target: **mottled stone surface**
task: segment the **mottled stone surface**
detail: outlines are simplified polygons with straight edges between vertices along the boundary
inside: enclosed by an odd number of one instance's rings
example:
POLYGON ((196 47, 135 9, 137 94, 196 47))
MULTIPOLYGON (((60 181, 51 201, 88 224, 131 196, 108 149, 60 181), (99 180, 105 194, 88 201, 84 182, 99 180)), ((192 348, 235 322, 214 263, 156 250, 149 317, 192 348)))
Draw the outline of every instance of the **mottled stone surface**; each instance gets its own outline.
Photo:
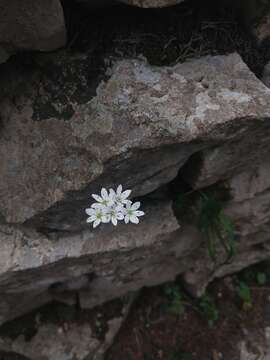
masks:
POLYGON ((232 137, 228 136, 227 140, 197 153, 191 157, 186 165, 181 171, 183 177, 192 187, 197 189, 215 184, 216 182, 228 179, 234 175, 256 167, 256 165, 261 163, 265 158, 269 157, 270 132, 269 123, 269 101, 260 103, 265 112, 265 118, 262 117, 259 124, 254 118, 254 113, 251 108, 246 119, 241 119, 239 123, 238 135, 232 137), (247 120, 248 126, 245 125, 247 120))
POLYGON ((269 161, 265 161, 253 169, 239 174, 226 181, 224 185, 229 192, 231 198, 226 204, 224 208, 224 212, 231 220, 235 227, 236 243, 236 255, 228 261, 226 254, 219 249, 217 253, 217 259, 214 263, 207 254, 207 245, 205 249, 201 248, 198 253, 194 255, 192 269, 185 274, 184 276, 188 289, 197 296, 202 294, 210 281, 217 277, 220 277, 237 272, 250 265, 269 259, 270 253, 270 179, 270 170, 269 161))
POLYGON ((79 301, 81 308, 89 308, 143 287, 155 285, 172 279, 183 272, 189 288, 196 294, 201 293, 211 280, 270 257, 269 235, 269 169, 268 162, 270 147, 270 90, 253 75, 237 54, 201 58, 171 67, 153 67, 140 60, 124 60, 117 62, 107 72, 96 90, 89 78, 89 54, 69 55, 65 52, 37 57, 31 66, 14 67, 12 63, 3 64, 0 76, 3 86, 0 110, 1 118, 0 141, 0 216, 0 324, 52 300, 73 304, 79 301), (146 215, 138 226, 121 224, 115 228, 108 224, 91 231, 86 224, 85 207, 89 206, 91 193, 122 183, 124 187, 132 189, 134 196, 144 196, 177 177, 180 168, 181 177, 195 189, 222 182, 230 190, 231 198, 224 209, 235 223, 239 244, 239 251, 229 264, 222 250, 216 262, 209 258, 206 245, 196 226, 188 225, 179 226, 172 209, 172 204, 162 196, 144 197, 143 208, 146 215))
MULTIPOLYGON (((37 310, 36 316, 32 324, 27 323, 26 326, 33 328, 31 336, 25 336, 22 330, 21 334, 17 329, 18 336, 10 336, 7 334, 0 336, 0 351, 4 351, 24 356, 28 359, 37 360, 91 360, 103 360, 106 350, 110 347, 122 324, 129 312, 129 310, 135 298, 135 294, 126 298, 126 302, 119 302, 118 311, 109 319, 103 318, 100 312, 101 317, 98 324, 100 323, 100 329, 104 332, 102 336, 98 336, 95 325, 89 321, 89 318, 83 318, 79 321, 75 319, 70 319, 67 321, 61 321, 57 324, 57 319, 52 322, 48 321, 44 322, 40 321, 40 314, 37 310)), ((16 320, 9 324, 9 327, 16 327, 16 320)), ((71 309, 61 309, 67 313, 71 309)), ((17 324, 17 328, 21 328, 21 324, 17 324)))
MULTIPOLYGON (((29 0, 22 2, 19 0, 1 0, 0 7, 0 47, 4 46, 2 51, 5 51, 7 59, 7 54, 15 52, 17 50, 36 50, 47 51, 54 50, 65 45, 66 39, 66 33, 64 17, 62 7, 59 0, 29 0)), ((0 62, 3 58, 0 51, 0 62)))
MULTIPOLYGON (((209 256, 206 249, 199 251, 190 258, 190 262, 193 264, 191 269, 184 273, 183 278, 186 288, 190 293, 197 297, 199 297, 203 295, 209 283, 216 278, 220 278, 238 272, 247 267, 269 259, 270 255, 269 236, 268 239, 268 244, 264 243, 260 244, 258 247, 254 246, 247 247, 245 250, 243 249, 229 261, 227 261, 227 257, 224 253, 218 257, 215 263, 209 256)), ((243 238, 241 242, 245 242, 243 238)))
POLYGON ((0 261, 0 323, 24 313, 53 299, 60 300, 79 293, 82 308, 89 308, 143 287, 154 285, 173 279, 179 273, 187 269, 189 265, 185 258, 192 251, 200 245, 200 237, 197 230, 186 228, 181 229, 173 213, 170 202, 160 202, 159 204, 145 205, 144 209, 146 214, 144 219, 138 226, 131 224, 127 225, 121 224, 116 227, 106 224, 92 231, 86 230, 77 234, 55 233, 46 236, 23 226, 2 225, 0 235, 0 246, 1 250, 0 261), (18 297, 22 300, 17 302, 18 297))
POLYGON ((263 156, 270 146, 268 141, 270 110, 269 97, 270 91, 250 71, 237 54, 225 56, 206 57, 170 67, 154 67, 138 60, 124 60, 116 63, 111 70, 110 77, 99 85, 96 97, 87 81, 87 62, 80 56, 72 59, 64 53, 53 62, 50 57, 39 61, 39 67, 21 72, 14 85, 12 74, 8 76, 8 69, 3 75, 7 82, 6 97, 1 100, 0 112, 3 126, 0 135, 0 150, 3 155, 0 167, 0 213, 10 222, 35 221, 35 226, 69 230, 81 229, 85 221, 83 209, 89 202, 89 195, 103 186, 114 186, 122 182, 124 187, 131 188, 134 196, 146 194, 171 181, 191 155, 204 148, 215 168, 210 168, 210 180, 200 182, 206 185, 224 177, 231 172, 239 171, 250 164, 250 158, 263 156), (216 147, 221 153, 216 154, 216 147))

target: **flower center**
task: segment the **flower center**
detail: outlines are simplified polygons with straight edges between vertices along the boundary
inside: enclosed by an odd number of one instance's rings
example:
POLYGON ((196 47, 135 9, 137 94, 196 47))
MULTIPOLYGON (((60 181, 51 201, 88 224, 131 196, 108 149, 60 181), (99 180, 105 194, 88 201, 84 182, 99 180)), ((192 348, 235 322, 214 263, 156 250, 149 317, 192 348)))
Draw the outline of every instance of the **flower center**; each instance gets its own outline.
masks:
POLYGON ((101 211, 100 213, 99 211, 96 215, 97 220, 98 219, 101 219, 102 217, 101 211))

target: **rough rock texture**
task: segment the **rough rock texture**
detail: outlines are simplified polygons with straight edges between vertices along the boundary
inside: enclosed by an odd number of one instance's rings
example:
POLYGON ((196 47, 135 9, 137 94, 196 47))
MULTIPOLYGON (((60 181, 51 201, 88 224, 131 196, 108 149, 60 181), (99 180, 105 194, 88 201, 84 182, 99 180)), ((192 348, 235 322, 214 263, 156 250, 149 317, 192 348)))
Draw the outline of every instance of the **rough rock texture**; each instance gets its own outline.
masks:
POLYGON ((136 6, 144 8, 151 8, 166 7, 178 4, 184 1, 185 0, 118 0, 129 5, 136 6))
POLYGON ((270 253, 270 171, 269 161, 262 163, 253 169, 234 176, 225 183, 230 193, 231 199, 227 204, 224 210, 227 215, 233 220, 235 227, 238 240, 237 249, 237 253, 230 261, 226 261, 226 255, 222 253, 215 264, 206 254, 207 250, 201 248, 199 252, 194 256, 193 268, 184 275, 187 286, 192 293, 197 296, 201 295, 210 281, 217 277, 221 277, 239 271, 245 267, 270 258, 270 253))
POLYGON ((181 260, 200 244, 198 231, 191 229, 180 229, 176 219, 173 214, 170 202, 160 202, 162 203, 145 206, 146 217, 139 226, 121 224, 116 227, 105 225, 93 231, 89 230, 76 234, 54 233, 46 236, 23 226, 1 225, 0 244, 1 249, 0 264, 1 273, 0 278, 0 323, 17 316, 50 300, 65 298, 67 294, 71 297, 76 295, 80 290, 80 300, 82 308, 92 307, 114 298, 148 285, 153 285, 173 279, 177 273, 181 272, 188 267, 185 259, 181 260), (18 297, 23 300, 18 302, 18 297))
POLYGON ((54 50, 65 45, 66 38, 66 34, 64 18, 62 7, 59 0, 29 0, 22 2, 19 0, 1 0, 0 7, 0 62, 4 62, 8 55, 20 50, 38 50, 45 51, 54 50), (5 56, 1 55, 5 52, 5 56))
POLYGON ((176 177, 178 171, 192 154, 204 149, 206 161, 208 153, 215 169, 211 169, 211 178, 199 182, 205 186, 249 166, 251 161, 263 156, 269 151, 270 115, 269 90, 253 75, 237 54, 226 56, 207 57, 170 67, 156 68, 138 60, 124 60, 115 64, 108 80, 101 83, 95 97, 87 82, 87 56, 68 59, 62 54, 52 62, 50 57, 40 61, 36 70, 28 70, 12 81, 13 74, 7 75, 11 69, 6 69, 2 77, 8 84, 5 97, 1 101, 0 113, 2 121, 2 130, 0 134, 0 150, 3 155, 0 164, 0 212, 8 222, 22 222, 29 219, 34 226, 70 230, 81 229, 85 221, 84 209, 89 203, 89 193, 96 191, 102 186, 112 186, 120 183, 133 190, 134 196, 147 194, 176 177), (212 160, 213 149, 220 149, 220 153, 212 160))
POLYGON ((247 329, 243 329, 244 336, 243 340, 239 342, 238 347, 240 352, 239 359, 242 360, 266 360, 270 359, 270 327, 268 326, 261 329, 251 330, 253 331, 247 331, 247 329))
POLYGON ((189 287, 196 294, 200 293, 213 278, 239 270, 248 265, 270 257, 269 234, 269 168, 267 161, 270 148, 270 90, 253 75, 237 54, 202 58, 171 67, 153 67, 140 60, 124 60, 118 62, 105 74, 95 93, 89 67, 89 54, 69 55, 65 52, 36 58, 31 65, 14 66, 12 62, 1 65, 0 79, 4 88, 0 109, 1 120, 0 139, 0 211, 1 216, 0 239, 0 324, 54 299, 73 305, 78 300, 82 308, 89 308, 143 287, 155 285, 173 279, 178 274, 183 273, 189 287), (216 264, 209 258, 204 240, 196 227, 190 224, 180 227, 174 215, 170 201, 154 194, 143 199, 143 209, 146 214, 139 226, 121 224, 115 228, 107 224, 92 231, 86 224, 85 207, 89 205, 91 193, 122 183, 124 187, 132 189, 134 196, 144 196, 177 177, 179 170, 182 177, 195 189, 222 182, 229 188, 232 198, 225 210, 235 223, 239 240, 239 251, 229 264, 221 251, 216 264))
MULTIPOLYGON (((102 360, 107 349, 110 347, 122 324, 129 312, 130 307, 136 295, 132 295, 127 299, 125 303, 121 303, 121 312, 120 307, 111 319, 104 319, 102 313, 99 313, 100 319, 95 321, 100 327, 99 329, 105 332, 102 336, 98 336, 95 328, 88 319, 77 321, 73 319, 63 322, 59 324, 46 321, 43 324, 40 320, 40 313, 36 313, 35 321, 31 324, 33 328, 30 338, 17 330, 18 336, 8 336, 8 334, 0 336, 0 350, 14 353, 25 356, 29 359, 34 360, 90 360, 102 360)), ((10 329, 13 326, 17 328, 21 326, 15 322, 9 324, 10 329)), ((63 309, 63 312, 71 311, 63 309)), ((30 327, 28 322, 26 326, 30 327)), ((88 314, 84 314, 86 317, 88 314)))

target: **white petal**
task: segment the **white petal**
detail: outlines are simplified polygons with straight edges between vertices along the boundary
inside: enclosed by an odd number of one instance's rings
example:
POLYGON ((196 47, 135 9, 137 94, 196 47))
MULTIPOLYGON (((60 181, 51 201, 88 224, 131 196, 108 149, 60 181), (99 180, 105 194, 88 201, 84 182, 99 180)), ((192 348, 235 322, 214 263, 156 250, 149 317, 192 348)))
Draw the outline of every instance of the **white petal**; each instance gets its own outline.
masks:
POLYGON ((121 197, 124 199, 128 198, 131 193, 131 190, 124 190, 126 191, 122 192, 121 197))
POLYGON ((108 199, 108 193, 106 189, 104 188, 102 188, 101 191, 101 197, 104 199, 108 199))
POLYGON ((133 201, 127 200, 126 205, 126 209, 129 210, 131 208, 132 202, 133 201))
POLYGON ((103 209, 105 206, 103 204, 99 203, 93 203, 91 206, 91 208, 95 209, 95 211, 98 209, 103 209))
POLYGON ((130 221, 135 224, 138 224, 139 223, 139 219, 135 216, 134 215, 130 216, 130 221))
POLYGON ((121 195, 122 191, 122 185, 120 184, 117 188, 116 193, 117 195, 121 195))
POLYGON ((123 220, 124 218, 124 214, 120 212, 119 211, 116 215, 116 218, 119 220, 123 220))
POLYGON ((96 219, 93 224, 93 228, 95 228, 101 223, 100 219, 96 219))
POLYGON ((109 206, 103 206, 101 210, 104 215, 109 214, 111 211, 111 207, 109 206))
POLYGON ((142 211, 136 211, 135 210, 134 215, 138 217, 141 216, 145 215, 146 214, 142 211))
POLYGON ((87 218, 86 222, 89 223, 90 223, 96 220, 96 217, 90 216, 92 217, 87 218))
POLYGON ((129 220, 129 216, 127 214, 124 219, 125 223, 128 224, 130 219, 129 220))
POLYGON ((115 208, 115 211, 118 213, 123 213, 125 209, 124 209, 123 205, 118 204, 115 208))
POLYGON ((101 202, 103 200, 100 196, 96 194, 92 194, 92 196, 96 201, 101 202))
POLYGON ((112 216, 111 219, 113 225, 116 226, 117 225, 117 221, 116 217, 112 216))
POLYGON ((109 197, 112 202, 113 202, 116 196, 116 192, 112 189, 110 189, 109 192, 109 197))
POLYGON ((91 208, 86 208, 88 209, 85 209, 86 214, 90 216, 94 214, 95 212, 95 210, 91 208))
POLYGON ((116 193, 114 189, 110 188, 109 191, 110 194, 114 194, 115 196, 116 193))
POLYGON ((131 207, 131 208, 133 211, 137 210, 140 206, 141 205, 140 202, 135 202, 131 207))

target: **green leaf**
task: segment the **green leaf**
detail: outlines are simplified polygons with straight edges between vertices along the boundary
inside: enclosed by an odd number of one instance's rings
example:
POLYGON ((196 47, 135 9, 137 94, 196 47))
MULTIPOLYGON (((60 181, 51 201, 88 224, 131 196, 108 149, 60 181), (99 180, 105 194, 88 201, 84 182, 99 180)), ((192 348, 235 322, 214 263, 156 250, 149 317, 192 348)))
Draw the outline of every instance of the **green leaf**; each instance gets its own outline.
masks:
POLYGON ((252 307, 252 297, 250 289, 248 285, 247 285, 243 282, 239 282, 239 284, 236 290, 237 290, 237 294, 240 299, 241 299, 243 303, 243 307, 244 309, 248 309, 248 308, 252 307))
POLYGON ((264 273, 261 272, 257 273, 257 283, 260 285, 265 285, 267 282, 267 275, 264 273))

